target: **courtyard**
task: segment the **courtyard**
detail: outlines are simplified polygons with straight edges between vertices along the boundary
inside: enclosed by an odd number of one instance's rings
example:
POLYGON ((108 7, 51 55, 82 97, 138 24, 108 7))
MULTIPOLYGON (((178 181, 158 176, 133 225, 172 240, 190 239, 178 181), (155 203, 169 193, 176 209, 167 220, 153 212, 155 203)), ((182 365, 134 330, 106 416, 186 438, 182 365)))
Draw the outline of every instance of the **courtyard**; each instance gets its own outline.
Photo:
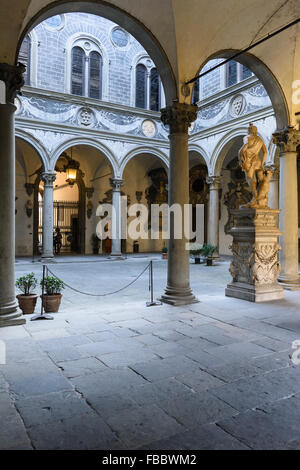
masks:
MULTIPOLYGON (((147 308, 146 303, 149 299, 149 283, 147 272, 127 289, 111 296, 101 297, 84 296, 68 289, 64 290, 61 308, 52 321, 31 321, 28 315, 26 325, 1 328, 0 338, 6 344, 6 364, 0 365, 0 449, 144 449, 148 450, 221 449, 300 449, 300 370, 293 342, 300 339, 299 291, 285 291, 285 300, 258 304, 225 297, 224 290, 230 279, 229 260, 224 258, 213 267, 191 264, 191 286, 200 303, 179 307, 164 305, 147 308)), ((110 261, 100 257, 62 257, 49 266, 56 275, 77 289, 94 294, 107 293, 118 289, 134 280, 153 258, 155 299, 164 292, 168 264, 158 255, 129 256, 125 261, 110 261)), ((19 258, 16 263, 16 276, 33 271, 40 279, 42 271, 41 263, 19 258)))

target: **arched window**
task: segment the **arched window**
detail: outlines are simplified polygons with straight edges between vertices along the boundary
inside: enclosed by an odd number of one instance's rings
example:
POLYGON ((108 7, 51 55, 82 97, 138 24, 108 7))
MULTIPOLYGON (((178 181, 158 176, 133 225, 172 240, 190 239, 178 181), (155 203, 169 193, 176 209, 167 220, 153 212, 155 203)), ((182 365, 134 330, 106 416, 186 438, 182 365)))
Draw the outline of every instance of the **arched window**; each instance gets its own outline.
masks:
POLYGON ((31 40, 29 36, 26 36, 22 43, 19 54, 19 61, 25 65, 26 67, 26 71, 24 75, 25 85, 30 85, 30 71, 31 51, 31 40))
POLYGON ((193 91, 192 103, 196 104, 199 101, 200 97, 200 79, 198 78, 195 83, 193 91))
POLYGON ((226 86, 228 87, 232 86, 238 82, 238 66, 237 62, 233 61, 229 61, 229 62, 227 65, 227 69, 226 86))
POLYGON ((160 78, 156 68, 152 68, 150 76, 150 109, 154 111, 159 111, 160 107, 160 78))
POLYGON ((226 65, 226 87, 229 87, 234 85, 241 81, 251 77, 254 74, 247 67, 239 63, 232 60, 233 61, 229 61, 226 65))
POLYGON ((147 71, 145 66, 141 64, 139 64, 136 68, 136 107, 143 108, 145 109, 147 106, 146 96, 147 90, 147 71))
POLYGON ((96 51, 92 51, 89 56, 89 97, 97 99, 101 99, 101 89, 102 63, 102 59, 100 54, 96 51))
POLYGON ((246 66, 242 65, 242 75, 241 79, 244 80, 252 76, 253 75, 250 69, 249 70, 246 66))
POLYGON ((76 95, 83 96, 85 88, 85 53, 81 47, 76 46, 72 49, 71 82, 71 93, 76 95))

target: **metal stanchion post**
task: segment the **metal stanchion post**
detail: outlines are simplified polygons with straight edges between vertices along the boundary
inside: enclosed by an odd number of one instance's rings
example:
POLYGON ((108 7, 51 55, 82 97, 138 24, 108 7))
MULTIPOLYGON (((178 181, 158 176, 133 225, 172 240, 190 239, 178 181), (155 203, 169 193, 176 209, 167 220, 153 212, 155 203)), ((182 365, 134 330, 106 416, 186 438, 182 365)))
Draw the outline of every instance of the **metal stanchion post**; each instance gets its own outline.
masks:
POLYGON ((146 302, 146 305, 147 307, 154 306, 162 305, 162 302, 158 301, 154 301, 153 296, 153 262, 151 259, 149 267, 149 289, 151 294, 151 298, 150 302, 146 302))
POLYGON ((43 278, 42 287, 41 306, 41 310, 40 314, 34 315, 35 316, 31 317, 31 321, 40 320, 53 320, 54 318, 54 317, 48 314, 43 312, 44 307, 43 303, 44 295, 45 275, 47 269, 47 276, 48 274, 48 269, 46 265, 43 265, 43 278))

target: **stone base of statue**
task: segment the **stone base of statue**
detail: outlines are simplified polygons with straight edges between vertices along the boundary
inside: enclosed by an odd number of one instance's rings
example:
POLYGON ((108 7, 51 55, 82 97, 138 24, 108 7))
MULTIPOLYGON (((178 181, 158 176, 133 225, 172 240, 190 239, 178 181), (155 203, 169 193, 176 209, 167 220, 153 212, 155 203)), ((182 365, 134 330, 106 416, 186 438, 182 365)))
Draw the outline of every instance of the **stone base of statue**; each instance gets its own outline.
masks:
POLYGON ((281 234, 278 228, 278 222, 279 210, 254 208, 241 208, 232 211, 235 222, 233 227, 230 232, 233 237, 231 248, 233 255, 233 259, 230 266, 230 272, 232 276, 232 281, 227 287, 225 291, 226 296, 233 297, 253 302, 261 302, 275 300, 284 298, 284 292, 282 286, 277 283, 281 268, 278 257, 280 247, 278 239, 281 234))

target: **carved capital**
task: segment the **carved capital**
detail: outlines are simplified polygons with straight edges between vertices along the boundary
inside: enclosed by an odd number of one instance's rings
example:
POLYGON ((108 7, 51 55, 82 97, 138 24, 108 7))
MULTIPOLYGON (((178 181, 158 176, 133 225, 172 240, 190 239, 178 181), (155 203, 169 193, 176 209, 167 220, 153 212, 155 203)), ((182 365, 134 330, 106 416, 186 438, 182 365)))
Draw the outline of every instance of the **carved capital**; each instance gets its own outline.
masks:
POLYGON ((273 135, 273 143, 277 145, 280 149, 281 154, 282 153, 291 152, 295 152, 299 144, 300 146, 300 130, 298 130, 292 127, 288 127, 282 131, 276 132, 273 135))
POLYGON ((206 179, 207 184, 210 186, 210 190, 218 190, 221 182, 221 176, 216 176, 210 175, 212 176, 208 176, 206 179))
POLYGON ((174 102, 172 106, 168 106, 161 110, 161 119, 164 125, 170 125, 170 134, 179 133, 183 133, 188 134, 188 129, 191 123, 196 120, 198 110, 197 106, 185 104, 174 102))
POLYGON ((110 183, 113 189, 113 191, 120 191, 122 186, 124 185, 124 180, 117 178, 110 178, 110 183))
POLYGON ((88 187, 85 188, 86 194, 88 199, 91 199, 93 195, 94 191, 94 188, 92 187, 88 188, 88 187))
POLYGON ((24 184, 26 191, 27 195, 30 196, 33 194, 35 185, 32 183, 25 183, 25 186, 24 184))
POLYGON ((10 65, 6 63, 0 63, 0 80, 4 82, 6 86, 6 102, 9 103, 14 104, 14 101, 17 94, 21 94, 21 89, 24 84, 24 80, 23 75, 26 69, 25 65, 20 63, 16 66, 14 65, 10 65))
POLYGON ((41 174, 41 178, 44 183, 45 186, 49 187, 53 187, 53 184, 56 178, 56 175, 53 173, 47 173, 45 172, 41 174))

